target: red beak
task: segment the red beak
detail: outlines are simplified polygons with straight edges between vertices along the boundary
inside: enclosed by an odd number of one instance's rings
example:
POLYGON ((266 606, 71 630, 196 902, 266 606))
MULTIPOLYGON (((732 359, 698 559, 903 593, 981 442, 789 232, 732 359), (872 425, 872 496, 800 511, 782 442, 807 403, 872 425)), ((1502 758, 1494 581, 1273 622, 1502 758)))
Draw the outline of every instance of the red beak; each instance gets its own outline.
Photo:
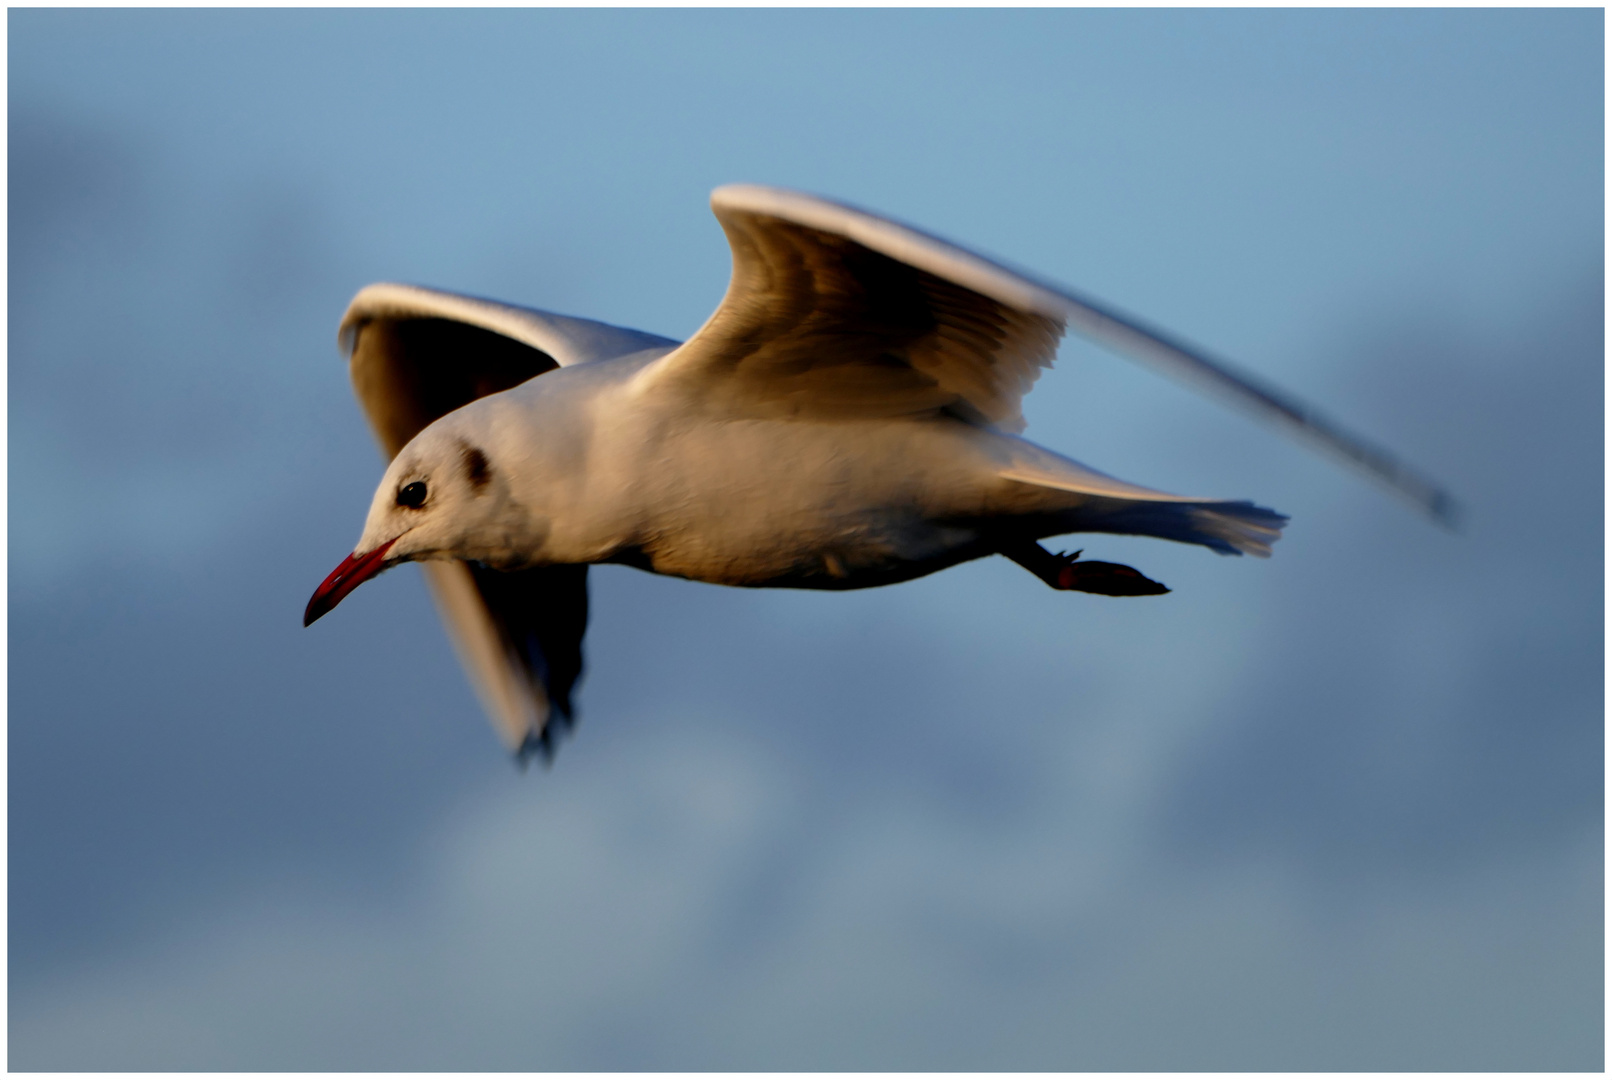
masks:
POLYGON ((397 541, 394 539, 361 556, 356 554, 348 556, 323 582, 316 590, 310 600, 305 611, 304 626, 309 625, 334 608, 347 595, 363 582, 384 569, 384 559, 389 549, 397 541))

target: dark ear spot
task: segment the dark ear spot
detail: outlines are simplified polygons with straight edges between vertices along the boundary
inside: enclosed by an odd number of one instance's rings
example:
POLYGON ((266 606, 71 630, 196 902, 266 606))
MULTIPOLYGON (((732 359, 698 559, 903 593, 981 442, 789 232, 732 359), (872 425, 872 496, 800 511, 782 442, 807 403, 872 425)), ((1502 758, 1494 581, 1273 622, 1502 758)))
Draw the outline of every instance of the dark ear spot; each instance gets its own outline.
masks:
POLYGON ((490 481, 490 466, 484 454, 478 448, 465 444, 462 450, 462 461, 466 476, 474 490, 479 491, 490 481))

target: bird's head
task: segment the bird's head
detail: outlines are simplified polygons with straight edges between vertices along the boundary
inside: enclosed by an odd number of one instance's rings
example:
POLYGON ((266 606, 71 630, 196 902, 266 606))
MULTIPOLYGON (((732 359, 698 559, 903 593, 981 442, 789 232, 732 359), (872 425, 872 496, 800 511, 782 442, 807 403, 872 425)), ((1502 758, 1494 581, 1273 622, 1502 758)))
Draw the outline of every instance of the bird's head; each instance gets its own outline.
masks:
POLYGON ((304 626, 326 614, 361 583, 398 563, 431 559, 464 559, 506 566, 518 564, 530 550, 531 519, 512 504, 509 486, 479 441, 468 438, 453 413, 422 430, 394 457, 374 495, 362 534, 353 552, 330 574, 314 593, 305 612, 304 626))

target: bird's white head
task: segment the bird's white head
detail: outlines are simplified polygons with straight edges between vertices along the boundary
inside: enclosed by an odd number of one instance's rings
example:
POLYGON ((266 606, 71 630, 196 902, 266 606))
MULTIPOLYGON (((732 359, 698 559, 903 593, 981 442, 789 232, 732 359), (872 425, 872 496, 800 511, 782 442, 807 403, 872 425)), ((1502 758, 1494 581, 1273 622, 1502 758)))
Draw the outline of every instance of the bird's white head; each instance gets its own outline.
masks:
POLYGON ((376 490, 360 540, 352 553, 315 591, 305 612, 305 626, 329 611, 362 582, 401 562, 435 559, 464 559, 507 569, 529 564, 542 543, 544 525, 514 499, 507 476, 488 447, 485 430, 465 421, 462 409, 427 426, 397 453, 376 490))

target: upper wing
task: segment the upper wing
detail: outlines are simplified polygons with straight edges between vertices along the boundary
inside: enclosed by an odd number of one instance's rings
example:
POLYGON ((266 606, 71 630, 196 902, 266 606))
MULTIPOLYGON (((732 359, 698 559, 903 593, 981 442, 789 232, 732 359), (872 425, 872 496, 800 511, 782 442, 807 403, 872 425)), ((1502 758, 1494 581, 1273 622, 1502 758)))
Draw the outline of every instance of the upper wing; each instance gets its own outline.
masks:
MULTIPOLYGON (((677 345, 669 339, 604 324, 408 285, 374 284, 358 292, 339 326, 339 343, 349 358, 354 389, 385 455, 390 459, 420 430, 439 417, 475 399, 510 388, 553 368, 677 345)), ((581 645, 587 617, 586 568, 566 566, 500 573, 453 560, 421 564, 451 638, 483 703, 507 743, 521 754, 552 751, 552 719, 570 721, 571 691, 582 670, 581 645)))
POLYGON ((750 186, 728 186, 714 192, 711 204, 732 246, 734 270, 726 298, 704 327, 651 377, 685 381, 703 397, 719 397, 727 409, 755 414, 863 417, 914 415, 945 410, 970 420, 1017 431, 1024 426, 1018 402, 1053 357, 1063 330, 1060 316, 982 288, 970 278, 967 253, 849 207, 793 193, 750 186))
POLYGON ((734 184, 714 191, 711 205, 732 246, 734 270, 728 291, 718 309, 692 339, 642 374, 738 413, 831 416, 900 416, 941 410, 1017 432, 1024 427, 1019 400, 1050 360, 1066 326, 1101 344, 1210 391, 1360 466, 1448 524, 1456 508, 1449 494, 1378 446, 1346 431, 1298 400, 1160 331, 1066 290, 1043 283, 925 233, 843 204, 780 189, 734 184))

